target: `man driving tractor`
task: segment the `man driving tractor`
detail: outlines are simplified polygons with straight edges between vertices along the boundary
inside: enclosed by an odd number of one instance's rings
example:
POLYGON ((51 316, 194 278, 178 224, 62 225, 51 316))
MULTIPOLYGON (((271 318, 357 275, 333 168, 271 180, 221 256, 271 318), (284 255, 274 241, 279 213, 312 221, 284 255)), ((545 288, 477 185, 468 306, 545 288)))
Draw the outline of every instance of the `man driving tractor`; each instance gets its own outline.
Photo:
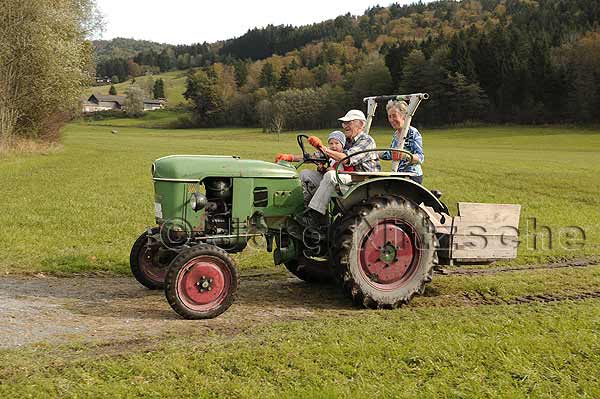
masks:
MULTIPOLYGON (((343 151, 335 151, 323 145, 319 138, 312 136, 308 139, 309 143, 335 162, 339 162, 351 155, 362 151, 376 149, 376 144, 374 138, 364 132, 366 118, 363 112, 359 110, 350 110, 340 119, 346 140, 343 151)), ((335 170, 331 170, 322 175, 316 171, 303 171, 304 179, 311 179, 318 187, 309 202, 307 211, 302 216, 299 222, 304 225, 322 225, 327 222, 326 218, 327 206, 338 182, 335 170)), ((377 152, 367 152, 353 157, 344 161, 345 166, 353 166, 355 171, 366 172, 378 172, 381 168, 377 152)), ((350 175, 340 174, 338 179, 343 183, 349 183, 351 179, 350 175)))

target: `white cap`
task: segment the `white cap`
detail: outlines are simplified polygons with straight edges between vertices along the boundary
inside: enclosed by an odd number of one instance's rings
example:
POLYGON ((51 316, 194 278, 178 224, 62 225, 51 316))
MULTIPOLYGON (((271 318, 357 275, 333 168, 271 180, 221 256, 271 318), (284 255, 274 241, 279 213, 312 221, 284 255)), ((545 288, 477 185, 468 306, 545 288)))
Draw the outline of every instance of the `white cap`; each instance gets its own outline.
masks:
POLYGON ((345 116, 337 119, 344 122, 355 120, 357 120, 366 121, 366 117, 362 111, 353 109, 353 110, 348 111, 345 116))

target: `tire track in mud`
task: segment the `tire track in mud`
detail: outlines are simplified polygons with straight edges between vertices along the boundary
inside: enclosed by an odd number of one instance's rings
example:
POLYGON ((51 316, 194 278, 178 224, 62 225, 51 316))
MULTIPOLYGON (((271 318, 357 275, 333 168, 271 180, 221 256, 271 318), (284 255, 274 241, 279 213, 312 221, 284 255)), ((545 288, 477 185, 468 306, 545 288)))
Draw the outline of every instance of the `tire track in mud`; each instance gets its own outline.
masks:
POLYGON ((459 275, 490 275, 502 273, 538 270, 545 270, 565 268, 570 268, 596 266, 600 266, 600 258, 594 257, 587 258, 575 259, 562 262, 558 262, 547 264, 540 264, 526 265, 514 267, 503 267, 479 269, 475 269, 466 267, 446 268, 442 268, 435 270, 438 274, 446 276, 459 275))
POLYGON ((537 303, 551 303, 558 302, 577 301, 600 298, 600 291, 586 291, 573 293, 557 294, 551 293, 533 294, 511 298, 490 297, 478 291, 474 291, 473 293, 466 292, 463 297, 466 302, 469 302, 474 305, 519 305, 537 303))

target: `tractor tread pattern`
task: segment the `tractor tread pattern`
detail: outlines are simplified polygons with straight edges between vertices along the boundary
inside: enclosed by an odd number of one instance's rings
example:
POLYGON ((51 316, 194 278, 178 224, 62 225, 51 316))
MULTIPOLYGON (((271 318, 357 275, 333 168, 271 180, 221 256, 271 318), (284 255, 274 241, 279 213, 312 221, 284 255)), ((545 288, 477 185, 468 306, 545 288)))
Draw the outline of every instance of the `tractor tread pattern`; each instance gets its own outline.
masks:
POLYGON ((434 228, 426 214, 416 205, 402 197, 388 196, 378 196, 369 204, 358 204, 351 210, 349 218, 352 222, 340 226, 335 243, 336 247, 339 251, 335 260, 336 270, 344 291, 352 300, 355 305, 373 309, 394 309, 409 303, 413 296, 423 294, 426 284, 432 281, 433 271, 438 262, 437 251, 433 251, 432 260, 428 265, 425 273, 417 288, 407 293, 392 303, 382 303, 364 293, 359 284, 354 279, 350 270, 350 255, 354 239, 354 235, 363 219, 372 212, 389 207, 409 207, 415 212, 419 214, 427 230, 426 234, 430 234, 434 247, 438 247, 434 232, 434 228))

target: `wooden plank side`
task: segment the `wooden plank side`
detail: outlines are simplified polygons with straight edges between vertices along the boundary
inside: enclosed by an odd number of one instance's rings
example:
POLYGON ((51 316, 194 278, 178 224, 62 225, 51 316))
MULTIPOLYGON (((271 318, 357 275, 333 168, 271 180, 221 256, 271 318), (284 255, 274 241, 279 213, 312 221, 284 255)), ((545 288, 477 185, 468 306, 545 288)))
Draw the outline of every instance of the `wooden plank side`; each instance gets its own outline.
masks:
POLYGON ((466 217, 460 216, 454 217, 453 230, 453 234, 464 235, 503 235, 518 236, 518 227, 506 222, 507 222, 506 218, 498 218, 504 220, 488 220, 474 219, 470 216, 466 217))
POLYGON ((511 259, 515 258, 517 254, 518 240, 518 236, 496 235, 479 236, 469 235, 462 235, 458 234, 453 236, 452 247, 452 259, 511 259))
POLYGON ((458 216, 474 221, 486 222, 506 226, 518 227, 520 215, 521 206, 517 204, 497 204, 475 203, 460 202, 457 204, 458 210, 458 216))
POLYGON ((453 219, 451 253, 451 259, 472 260, 511 259, 517 256, 518 237, 519 233, 518 229, 521 205, 512 204, 492 204, 459 202, 458 207, 459 215, 453 219))

